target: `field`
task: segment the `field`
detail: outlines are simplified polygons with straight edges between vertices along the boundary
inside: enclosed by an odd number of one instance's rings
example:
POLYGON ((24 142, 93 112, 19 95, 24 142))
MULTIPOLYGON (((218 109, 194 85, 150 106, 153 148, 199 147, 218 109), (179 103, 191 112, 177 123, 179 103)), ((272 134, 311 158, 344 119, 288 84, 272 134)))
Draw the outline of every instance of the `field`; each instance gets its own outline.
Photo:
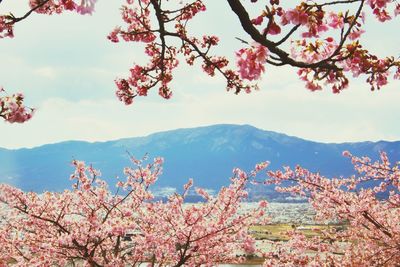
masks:
POLYGON ((286 241, 289 239, 285 232, 292 230, 296 230, 302 233, 307 237, 319 236, 322 230, 326 230, 335 228, 340 229, 344 227, 343 225, 320 225, 316 224, 312 225, 304 225, 282 224, 268 224, 270 225, 256 226, 251 226, 249 230, 253 237, 259 240, 282 241, 286 241))
MULTIPOLYGON (((263 250, 273 250, 273 243, 278 242, 284 242, 288 241, 287 231, 296 230, 302 233, 307 237, 310 238, 321 235, 321 231, 335 228, 337 230, 343 229, 347 226, 339 224, 320 225, 320 224, 301 225, 297 225, 285 223, 277 223, 279 224, 274 224, 255 226, 251 226, 249 230, 252 236, 256 238, 257 242, 257 246, 263 250)), ((249 265, 261 265, 265 259, 259 257, 250 257, 242 264, 249 265)), ((240 266, 245 266, 241 264, 240 266)))

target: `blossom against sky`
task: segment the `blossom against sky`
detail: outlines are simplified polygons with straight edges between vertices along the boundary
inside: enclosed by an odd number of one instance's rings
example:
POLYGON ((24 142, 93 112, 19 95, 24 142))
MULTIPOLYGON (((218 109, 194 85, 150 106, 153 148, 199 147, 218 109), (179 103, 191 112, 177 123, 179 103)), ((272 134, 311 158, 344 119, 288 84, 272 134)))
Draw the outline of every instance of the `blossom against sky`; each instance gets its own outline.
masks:
MULTIPOLYGON (((250 124, 260 128, 284 133, 318 141, 331 142, 374 140, 400 140, 400 106, 398 102, 400 95, 399 81, 393 81, 381 90, 371 93, 363 78, 351 81, 349 89, 336 96, 328 90, 321 92, 311 92, 307 90, 292 69, 267 66, 259 84, 260 91, 249 94, 234 95, 225 91, 225 81, 219 77, 211 79, 196 66, 192 67, 182 64, 172 84, 173 96, 171 100, 163 100, 153 91, 148 97, 136 99, 132 106, 124 106, 115 96, 114 79, 126 75, 133 62, 144 61, 143 47, 137 44, 111 43, 105 38, 115 26, 121 24, 119 10, 123 0, 108 1, 99 1, 92 16, 80 16, 72 13, 59 16, 45 16, 36 14, 15 26, 15 39, 0 39, 0 83, 10 94, 22 90, 26 96, 26 104, 38 109, 30 122, 19 125, 0 123, 1 140, 0 147, 14 148, 34 146, 66 140, 81 140, 96 141, 145 135, 156 131, 221 123, 250 124)), ((203 30, 221 36, 219 51, 232 58, 242 45, 235 37, 246 39, 235 16, 224 1, 206 1, 209 10, 194 20, 193 30, 201 36, 203 30)), ((374 21, 363 37, 369 49, 382 55, 398 55, 395 21, 383 24, 374 21)), ((19 16, 28 9, 27 1, 3 1, 0 7, 0 13, 12 12, 19 16)))

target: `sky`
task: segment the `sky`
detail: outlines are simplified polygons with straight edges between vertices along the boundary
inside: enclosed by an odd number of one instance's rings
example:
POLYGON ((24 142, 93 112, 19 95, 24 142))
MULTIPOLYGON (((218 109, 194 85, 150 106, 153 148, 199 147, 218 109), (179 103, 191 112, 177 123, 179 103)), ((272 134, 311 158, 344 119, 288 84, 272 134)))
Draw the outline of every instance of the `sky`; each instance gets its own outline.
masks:
MULTIPOLYGON (((12 124, 0 122, 0 147, 9 148, 31 147, 68 140, 102 141, 128 137, 141 136, 160 131, 223 123, 250 124, 259 128, 283 133, 311 140, 325 142, 400 140, 400 82, 391 80, 389 85, 373 93, 363 77, 351 80, 349 89, 337 95, 332 94, 329 89, 319 92, 309 92, 291 68, 278 68, 267 66, 266 71, 259 83, 260 90, 252 93, 235 95, 225 90, 225 82, 221 77, 211 78, 202 72, 198 66, 190 67, 183 62, 175 74, 172 86, 174 97, 170 100, 160 99, 155 89, 148 97, 136 98, 133 105, 126 106, 115 98, 114 78, 127 76, 133 63, 144 63, 143 45, 135 43, 125 43, 113 44, 106 39, 107 34, 117 25, 122 25, 119 9, 124 0, 99 0, 94 15, 88 16, 67 13, 57 16, 33 15, 15 26, 15 39, 0 39, 0 84, 10 93, 22 91, 26 96, 26 104, 37 109, 33 120, 23 124, 12 124)), ((219 35, 222 42, 217 51, 232 58, 241 45, 234 37, 250 40, 241 29, 237 19, 225 1, 215 1, 207 0, 208 11, 192 22, 192 31, 200 37, 204 32, 219 35)), ((382 24, 375 22, 369 24, 362 41, 373 52, 381 56, 393 55, 397 57, 399 38, 394 33, 398 20, 382 24)), ((28 8, 25 1, 4 0, 0 5, 0 14, 11 12, 20 17, 28 8)))

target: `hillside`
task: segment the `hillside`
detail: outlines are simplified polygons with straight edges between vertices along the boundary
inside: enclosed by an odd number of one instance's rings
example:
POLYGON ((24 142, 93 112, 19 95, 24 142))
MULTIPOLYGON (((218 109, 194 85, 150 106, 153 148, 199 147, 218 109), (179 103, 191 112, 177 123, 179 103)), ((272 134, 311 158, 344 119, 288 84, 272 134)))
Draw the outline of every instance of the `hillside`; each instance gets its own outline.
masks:
POLYGON ((165 158, 164 172, 157 185, 158 193, 169 192, 175 188, 180 189, 188 178, 194 178, 195 185, 215 190, 228 183, 232 168, 237 167, 249 170, 258 162, 267 160, 271 162, 271 168, 275 169, 285 165, 293 166, 298 164, 331 177, 342 174, 348 174, 352 173, 352 167, 348 160, 342 157, 342 150, 348 150, 357 155, 368 155, 376 159, 379 150, 385 150, 393 161, 400 160, 400 142, 368 142, 332 144, 314 142, 274 132, 262 130, 248 125, 213 125, 213 126, 185 129, 180 129, 152 134, 148 136, 123 139, 113 141, 89 143, 90 142, 71 141, 46 145, 30 149, 20 149, 14 150, 0 149, 0 182, 10 183, 23 189, 40 192, 44 190, 55 190, 59 191, 70 187, 69 176, 73 170, 70 164, 71 160, 77 159, 92 163, 94 167, 101 170, 104 179, 114 184, 116 176, 122 176, 123 167, 130 165, 127 151, 138 158, 149 152, 150 157, 161 156, 165 158))

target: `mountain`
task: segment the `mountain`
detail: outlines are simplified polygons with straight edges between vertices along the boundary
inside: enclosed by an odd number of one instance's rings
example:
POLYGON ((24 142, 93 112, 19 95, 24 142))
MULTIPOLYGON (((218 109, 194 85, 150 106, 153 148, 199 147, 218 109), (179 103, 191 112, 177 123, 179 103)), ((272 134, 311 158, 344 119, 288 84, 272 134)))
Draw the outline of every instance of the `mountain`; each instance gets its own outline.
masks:
POLYGON ((91 164, 102 172, 102 178, 114 185, 116 176, 123 177, 122 171, 124 167, 130 165, 128 152, 138 158, 148 153, 150 157, 161 156, 165 158, 164 171, 157 184, 156 190, 170 192, 175 188, 179 190, 188 178, 194 178, 195 185, 217 191, 222 186, 228 184, 233 167, 237 167, 249 170, 258 162, 267 160, 271 162, 271 169, 277 169, 284 165, 294 166, 298 164, 331 177, 339 175, 347 175, 352 173, 353 169, 348 159, 342 156, 342 151, 347 150, 358 156, 366 155, 376 159, 380 150, 386 151, 393 162, 400 160, 400 142, 389 142, 385 141, 373 142, 341 143, 318 143, 270 131, 266 131, 247 125, 232 125, 224 124, 188 129, 180 129, 152 134, 148 136, 123 139, 113 141, 92 143, 77 141, 71 141, 46 145, 30 149, 20 149, 14 150, 0 149, 0 182, 12 184, 26 190, 41 192, 45 190, 60 191, 70 187, 69 175, 73 172, 70 162, 74 159, 79 159, 91 164))

